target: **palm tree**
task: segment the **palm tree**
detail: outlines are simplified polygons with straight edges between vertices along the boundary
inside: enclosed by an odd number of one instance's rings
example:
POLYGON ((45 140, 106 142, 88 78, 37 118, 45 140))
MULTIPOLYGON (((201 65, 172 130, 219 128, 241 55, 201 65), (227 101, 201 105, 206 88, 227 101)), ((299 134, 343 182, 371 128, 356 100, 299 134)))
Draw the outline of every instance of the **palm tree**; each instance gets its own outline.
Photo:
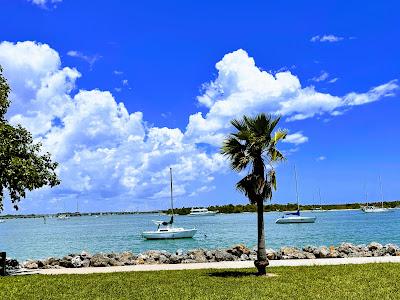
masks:
POLYGON ((276 147, 278 142, 286 137, 287 133, 285 130, 275 129, 281 117, 273 118, 272 116, 262 113, 254 117, 243 116, 240 120, 235 119, 230 122, 238 130, 234 133, 231 133, 225 140, 221 149, 221 153, 230 159, 230 164, 232 169, 238 172, 249 170, 248 174, 236 184, 236 188, 245 194, 249 199, 250 203, 257 205, 258 242, 257 260, 255 262, 258 271, 258 275, 265 275, 267 267, 269 263, 267 258, 265 246, 264 221, 264 201, 272 199, 272 191, 276 189, 276 177, 274 168, 274 164, 285 159, 282 153, 276 147))

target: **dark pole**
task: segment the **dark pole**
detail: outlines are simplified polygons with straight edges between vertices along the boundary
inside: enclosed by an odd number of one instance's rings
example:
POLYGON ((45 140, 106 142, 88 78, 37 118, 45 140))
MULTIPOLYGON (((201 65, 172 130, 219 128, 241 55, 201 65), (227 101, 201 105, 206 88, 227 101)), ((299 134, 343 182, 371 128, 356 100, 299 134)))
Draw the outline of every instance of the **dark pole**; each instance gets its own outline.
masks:
POLYGON ((6 274, 6 252, 0 252, 0 276, 5 276, 6 274))

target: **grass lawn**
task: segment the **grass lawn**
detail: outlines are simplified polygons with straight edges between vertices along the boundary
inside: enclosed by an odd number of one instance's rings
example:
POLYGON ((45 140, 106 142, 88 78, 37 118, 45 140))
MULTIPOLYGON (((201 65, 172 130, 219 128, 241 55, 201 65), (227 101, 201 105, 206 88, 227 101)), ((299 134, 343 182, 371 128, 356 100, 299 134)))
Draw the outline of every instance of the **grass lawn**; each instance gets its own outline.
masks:
POLYGON ((279 276, 273 277, 257 277, 253 275, 254 270, 249 269, 225 270, 199 270, 144 272, 118 273, 82 275, 35 275, 0 277, 0 299, 157 299, 295 299, 400 299, 400 264, 367 264, 363 265, 298 267, 286 267, 268 268, 269 272, 279 276))

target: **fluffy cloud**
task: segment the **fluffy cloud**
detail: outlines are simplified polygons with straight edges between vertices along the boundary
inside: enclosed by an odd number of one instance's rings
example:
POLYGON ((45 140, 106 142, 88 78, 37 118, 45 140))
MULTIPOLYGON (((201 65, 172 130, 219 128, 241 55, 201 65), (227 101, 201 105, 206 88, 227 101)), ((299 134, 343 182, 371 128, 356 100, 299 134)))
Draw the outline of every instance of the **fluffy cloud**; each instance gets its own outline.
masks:
POLYGON ((310 40, 312 42, 338 42, 343 40, 345 38, 343 37, 337 36, 330 34, 328 35, 324 35, 320 36, 320 35, 313 36, 310 40))
POLYGON ((305 136, 301 133, 303 132, 296 132, 298 133, 288 134, 285 140, 282 141, 288 143, 289 143, 297 145, 308 142, 308 137, 305 136))
POLYGON ((257 67, 253 58, 248 55, 246 51, 240 49, 231 53, 226 54, 221 61, 216 64, 218 74, 215 80, 205 84, 203 94, 197 98, 199 103, 210 109, 204 116, 201 112, 191 115, 185 133, 185 137, 195 143, 219 144, 230 127, 230 120, 246 114, 254 114, 258 112, 268 112, 286 117, 287 121, 300 120, 323 114, 339 115, 341 111, 349 107, 379 100, 385 97, 393 95, 394 91, 398 89, 397 81, 395 80, 371 89, 365 93, 350 93, 344 96, 335 96, 328 93, 320 93, 312 86, 302 87, 299 79, 289 71, 280 72, 273 74, 262 70, 257 67))
POLYGON ((47 45, 33 42, 10 43, 4 41, 0 46, 0 63, 4 68, 4 72, 12 88, 11 98, 14 102, 7 116, 12 123, 20 123, 32 131, 36 139, 42 142, 45 149, 51 152, 56 160, 60 163, 59 172, 63 185, 51 191, 53 196, 68 197, 72 194, 79 195, 89 194, 93 197, 106 198, 120 197, 137 199, 142 198, 157 198, 168 194, 169 167, 173 167, 176 180, 176 195, 196 193, 207 183, 214 173, 220 171, 226 166, 221 154, 215 153, 207 153, 192 143, 187 143, 184 138, 184 133, 178 128, 147 127, 141 112, 129 113, 123 103, 118 103, 110 92, 95 90, 86 91, 82 90, 72 93, 75 88, 75 81, 81 75, 77 70, 66 67, 62 69, 59 54, 47 45))

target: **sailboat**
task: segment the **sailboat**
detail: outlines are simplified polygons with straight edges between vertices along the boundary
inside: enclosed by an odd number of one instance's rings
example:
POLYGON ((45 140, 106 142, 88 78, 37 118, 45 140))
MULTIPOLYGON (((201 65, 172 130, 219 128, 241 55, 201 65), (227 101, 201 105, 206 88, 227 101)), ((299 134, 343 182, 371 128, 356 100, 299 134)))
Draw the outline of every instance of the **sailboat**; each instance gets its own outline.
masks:
POLYGON ((297 178, 296 168, 294 165, 294 171, 296 187, 297 210, 296 212, 289 213, 285 213, 282 217, 277 219, 276 222, 278 224, 303 223, 314 223, 316 219, 316 217, 311 217, 301 216, 300 212, 299 201, 298 187, 297 178))
POLYGON ((368 205, 368 196, 367 192, 366 195, 367 205, 361 208, 364 213, 377 213, 390 212, 393 210, 386 208, 384 208, 383 201, 384 203, 383 191, 381 179, 381 176, 379 176, 380 191, 381 197, 381 207, 374 206, 372 205, 368 205))
MULTIPOLYGON (((321 208, 323 207, 321 206, 319 207, 314 207, 312 210, 312 212, 325 212, 325 210, 321 208)), ((322 203, 321 194, 320 189, 318 189, 319 199, 320 206, 322 203)))
POLYGON ((170 168, 170 192, 171 206, 172 214, 171 218, 169 222, 163 221, 153 221, 157 226, 157 230, 153 231, 146 231, 142 232, 142 237, 149 240, 160 239, 171 239, 188 238, 192 238, 196 234, 197 230, 196 228, 191 229, 187 229, 180 227, 173 227, 174 220, 173 197, 173 191, 172 172, 172 168, 170 168))

